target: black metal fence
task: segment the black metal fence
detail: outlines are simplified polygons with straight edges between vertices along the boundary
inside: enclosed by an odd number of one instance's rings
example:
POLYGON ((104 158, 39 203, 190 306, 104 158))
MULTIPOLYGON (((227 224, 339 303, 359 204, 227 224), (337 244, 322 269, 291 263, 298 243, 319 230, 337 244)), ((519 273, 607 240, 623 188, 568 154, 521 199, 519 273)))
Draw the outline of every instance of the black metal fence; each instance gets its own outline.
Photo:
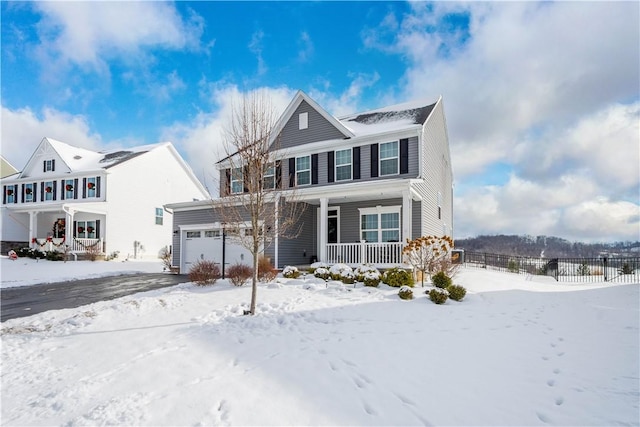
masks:
POLYGON ((609 257, 587 258, 560 258, 546 259, 484 253, 470 252, 465 251, 462 256, 462 261, 466 266, 491 269, 519 274, 544 275, 551 276, 558 281, 571 282, 615 282, 640 283, 640 257, 609 257))

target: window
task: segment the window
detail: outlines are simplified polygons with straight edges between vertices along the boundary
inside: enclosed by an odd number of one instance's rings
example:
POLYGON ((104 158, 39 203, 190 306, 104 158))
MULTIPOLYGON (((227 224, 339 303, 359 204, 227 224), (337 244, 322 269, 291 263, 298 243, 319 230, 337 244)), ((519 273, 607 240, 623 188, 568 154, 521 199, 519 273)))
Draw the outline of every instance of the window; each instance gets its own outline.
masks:
POLYGON ((206 230, 205 233, 205 237, 207 238, 211 238, 220 237, 220 230, 206 230))
POLYGON ((311 182, 311 165, 310 156, 305 156, 303 157, 297 157, 295 162, 296 164, 296 185, 309 185, 311 182))
POLYGON ((54 200, 54 183, 51 181, 47 181, 45 182, 44 183, 44 200, 49 201, 54 200))
POLYGON ((275 176, 275 166, 271 165, 272 166, 267 167, 263 177, 263 189, 274 189, 276 181, 275 176))
POLYGON ((243 176, 243 172, 242 168, 233 168, 231 175, 231 193, 242 193, 244 190, 243 176))
POLYGON ((361 239, 367 242, 400 242, 400 207, 377 207, 375 208, 360 209, 361 216, 360 229, 361 239))
POLYGON ((11 185, 5 187, 6 196, 5 203, 9 204, 10 203, 15 203, 16 199, 15 189, 13 185, 11 185))
POLYGON ((96 221, 77 221, 76 226, 76 238, 89 238, 96 239, 97 235, 96 221))
POLYGON ((399 151, 398 141, 380 144, 380 176, 398 174, 399 164, 399 156, 398 149, 399 151))
POLYGON ((25 202, 30 202, 34 201, 34 184, 28 183, 30 184, 25 184, 25 193, 24 198, 25 196, 25 202))
POLYGON ((200 238, 201 236, 201 231, 187 231, 186 234, 186 238, 190 239, 191 238, 200 238))
POLYGON ((299 130, 307 129, 308 127, 308 113, 306 112, 299 114, 299 130))
POLYGON ((74 197, 74 190, 75 192, 74 184, 74 180, 72 179, 70 180, 66 180, 63 182, 64 188, 63 187, 64 194, 64 198, 67 199, 73 199, 74 197))
POLYGON ((339 150, 335 152, 335 173, 336 181, 351 180, 352 176, 352 149, 346 149, 344 150, 339 150))
POLYGON ((97 179, 96 177, 86 178, 86 197, 89 198, 93 198, 97 197, 97 179))
POLYGON ((163 209, 161 208, 155 208, 155 224, 158 225, 163 225, 163 209))
POLYGON ((52 158, 51 160, 45 160, 44 163, 44 171, 47 172, 54 171, 55 169, 55 162, 52 158))

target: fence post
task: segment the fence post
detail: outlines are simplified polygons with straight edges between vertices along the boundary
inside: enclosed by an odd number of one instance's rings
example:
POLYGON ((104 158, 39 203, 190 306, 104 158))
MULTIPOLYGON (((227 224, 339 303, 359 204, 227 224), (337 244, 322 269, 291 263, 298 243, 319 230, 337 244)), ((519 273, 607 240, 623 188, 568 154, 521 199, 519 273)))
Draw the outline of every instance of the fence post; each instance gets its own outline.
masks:
POLYGON ((608 259, 607 257, 603 257, 603 261, 604 277, 605 282, 608 281, 608 274, 607 269, 608 263, 608 259))
POLYGON ((365 243, 366 242, 365 240, 361 240, 360 243, 360 263, 363 265, 367 264, 366 263, 366 259, 367 259, 365 251, 366 250, 365 243))
POLYGON ((487 256, 486 252, 484 253, 483 254, 483 259, 484 263, 483 268, 487 269, 487 259, 486 261, 487 256))

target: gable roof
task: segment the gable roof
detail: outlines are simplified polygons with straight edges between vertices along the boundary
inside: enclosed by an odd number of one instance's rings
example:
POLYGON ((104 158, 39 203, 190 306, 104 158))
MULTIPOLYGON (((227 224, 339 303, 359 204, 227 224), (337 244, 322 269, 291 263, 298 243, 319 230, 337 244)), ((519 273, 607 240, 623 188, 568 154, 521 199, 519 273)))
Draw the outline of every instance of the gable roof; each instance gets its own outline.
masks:
POLYGON ((18 173, 18 171, 8 160, 3 157, 5 156, 0 155, 0 178, 3 178, 8 177, 14 175, 18 173))

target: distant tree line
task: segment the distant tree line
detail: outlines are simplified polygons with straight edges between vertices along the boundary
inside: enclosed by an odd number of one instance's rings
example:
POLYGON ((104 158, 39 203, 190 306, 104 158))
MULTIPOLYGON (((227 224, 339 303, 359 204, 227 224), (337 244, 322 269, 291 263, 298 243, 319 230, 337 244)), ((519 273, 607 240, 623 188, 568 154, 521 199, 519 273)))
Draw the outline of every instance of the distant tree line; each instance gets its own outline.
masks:
POLYGON ((548 236, 489 235, 481 235, 476 237, 455 240, 455 248, 473 252, 482 252, 507 255, 550 258, 585 257, 598 257, 603 255, 614 256, 640 256, 640 241, 635 242, 593 243, 572 242, 558 237, 548 236))

